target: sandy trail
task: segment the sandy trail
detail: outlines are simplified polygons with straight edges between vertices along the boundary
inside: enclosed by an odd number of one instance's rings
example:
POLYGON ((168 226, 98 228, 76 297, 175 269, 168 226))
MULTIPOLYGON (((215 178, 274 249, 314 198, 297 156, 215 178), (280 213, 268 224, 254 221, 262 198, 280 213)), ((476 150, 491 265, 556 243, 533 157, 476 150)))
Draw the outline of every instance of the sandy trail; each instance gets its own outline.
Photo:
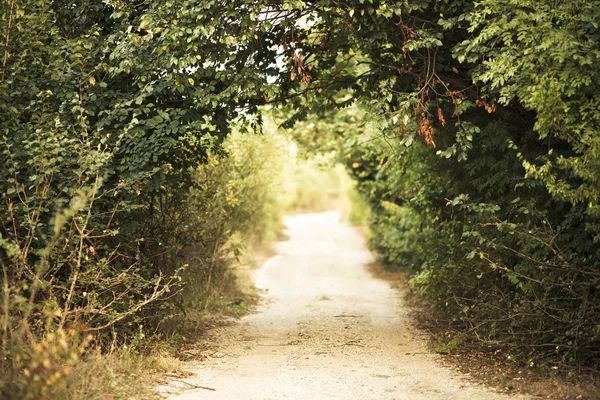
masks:
POLYGON ((401 295, 386 282, 373 278, 365 268, 372 258, 361 235, 347 225, 340 222, 338 211, 289 217, 285 221, 289 240, 276 245, 277 254, 256 271, 254 278, 257 286, 267 291, 257 313, 243 318, 238 324, 214 330, 210 335, 219 346, 219 351, 206 360, 190 364, 188 369, 195 374, 186 382, 215 390, 193 389, 171 394, 171 399, 262 399, 394 399, 487 400, 506 399, 510 397, 473 384, 436 362, 437 356, 428 353, 421 333, 410 326, 401 295))

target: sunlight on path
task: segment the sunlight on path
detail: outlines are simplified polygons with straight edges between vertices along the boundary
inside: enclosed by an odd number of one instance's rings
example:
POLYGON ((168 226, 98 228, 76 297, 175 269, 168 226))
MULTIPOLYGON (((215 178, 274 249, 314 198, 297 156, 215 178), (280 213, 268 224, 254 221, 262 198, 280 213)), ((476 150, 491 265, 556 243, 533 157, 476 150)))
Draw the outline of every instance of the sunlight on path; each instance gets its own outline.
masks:
POLYGON ((436 362, 437 357, 427 352, 421 333, 410 327, 401 295, 386 282, 373 278, 365 268, 372 258, 361 235, 354 229, 340 222, 340 212, 331 212, 288 217, 285 221, 289 240, 276 245, 277 254, 255 272, 255 284, 267 292, 257 313, 243 318, 239 324, 214 330, 210 338, 220 345, 218 351, 205 361, 190 364, 189 369, 196 375, 186 380, 190 384, 209 388, 180 391, 170 399, 389 399, 490 400, 526 398, 517 396, 510 397, 472 384, 436 362))

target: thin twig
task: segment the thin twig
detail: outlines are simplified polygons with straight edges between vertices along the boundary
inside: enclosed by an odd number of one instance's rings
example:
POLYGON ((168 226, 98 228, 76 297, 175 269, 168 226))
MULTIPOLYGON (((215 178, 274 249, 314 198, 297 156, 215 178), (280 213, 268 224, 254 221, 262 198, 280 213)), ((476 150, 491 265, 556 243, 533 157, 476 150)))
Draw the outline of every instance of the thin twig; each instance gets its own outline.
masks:
POLYGON ((174 381, 181 382, 190 386, 194 388, 207 390, 212 391, 216 391, 216 389, 209 387, 197 385, 181 380, 177 379, 172 379, 172 381, 174 381))
POLYGON ((6 66, 8 58, 8 51, 10 34, 10 30, 12 25, 13 17, 13 11, 16 0, 12 0, 11 3, 9 14, 9 18, 6 35, 5 48, 3 62, 2 72, 2 76, 0 82, 4 82, 5 78, 6 66))

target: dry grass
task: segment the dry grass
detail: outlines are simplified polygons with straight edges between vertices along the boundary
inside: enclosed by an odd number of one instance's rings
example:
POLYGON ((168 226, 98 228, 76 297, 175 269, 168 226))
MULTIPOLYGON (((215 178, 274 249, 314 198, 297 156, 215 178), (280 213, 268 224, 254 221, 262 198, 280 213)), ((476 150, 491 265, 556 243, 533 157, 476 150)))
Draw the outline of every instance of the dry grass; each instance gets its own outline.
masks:
POLYGON ((119 353, 107 354, 94 353, 89 355, 76 366, 66 382, 66 393, 68 399, 104 400, 121 399, 153 399, 160 397, 155 388, 157 382, 164 378, 165 374, 176 375, 183 375, 183 362, 176 358, 170 349, 157 349, 145 355, 124 351, 119 353))
POLYGON ((185 361, 198 358, 208 345, 205 341, 206 332, 215 327, 229 324, 233 320, 252 312, 259 299, 259 291, 254 287, 250 272, 273 255, 272 250, 266 248, 254 249, 243 257, 220 282, 215 282, 211 291, 206 297, 202 310, 196 313, 188 315, 178 330, 176 340, 174 332, 162 332, 165 336, 173 339, 160 341, 141 353, 124 347, 110 354, 93 351, 80 361, 66 380, 63 392, 67 399, 79 400, 154 399, 161 398, 157 386, 188 375, 184 367, 185 361))

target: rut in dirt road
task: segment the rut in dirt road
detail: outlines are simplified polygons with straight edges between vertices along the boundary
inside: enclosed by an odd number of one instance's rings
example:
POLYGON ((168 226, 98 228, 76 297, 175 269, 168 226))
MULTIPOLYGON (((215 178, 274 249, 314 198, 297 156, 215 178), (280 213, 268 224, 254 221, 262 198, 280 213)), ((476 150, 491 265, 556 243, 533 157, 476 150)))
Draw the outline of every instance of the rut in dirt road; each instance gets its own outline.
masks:
POLYGON ((339 211, 286 217, 288 241, 277 243, 277 255, 268 260, 255 274, 256 285, 267 292, 257 313, 246 317, 233 326, 217 329, 211 333, 213 341, 219 344, 219 351, 207 360, 190 364, 189 369, 195 375, 187 380, 190 384, 214 389, 197 388, 173 394, 170 399, 387 399, 492 400, 524 397, 504 395, 475 385, 436 363, 436 357, 427 352, 421 332, 410 327, 401 293, 391 288, 389 283, 373 278, 366 269, 372 258, 361 235, 352 228, 341 222, 339 211))

